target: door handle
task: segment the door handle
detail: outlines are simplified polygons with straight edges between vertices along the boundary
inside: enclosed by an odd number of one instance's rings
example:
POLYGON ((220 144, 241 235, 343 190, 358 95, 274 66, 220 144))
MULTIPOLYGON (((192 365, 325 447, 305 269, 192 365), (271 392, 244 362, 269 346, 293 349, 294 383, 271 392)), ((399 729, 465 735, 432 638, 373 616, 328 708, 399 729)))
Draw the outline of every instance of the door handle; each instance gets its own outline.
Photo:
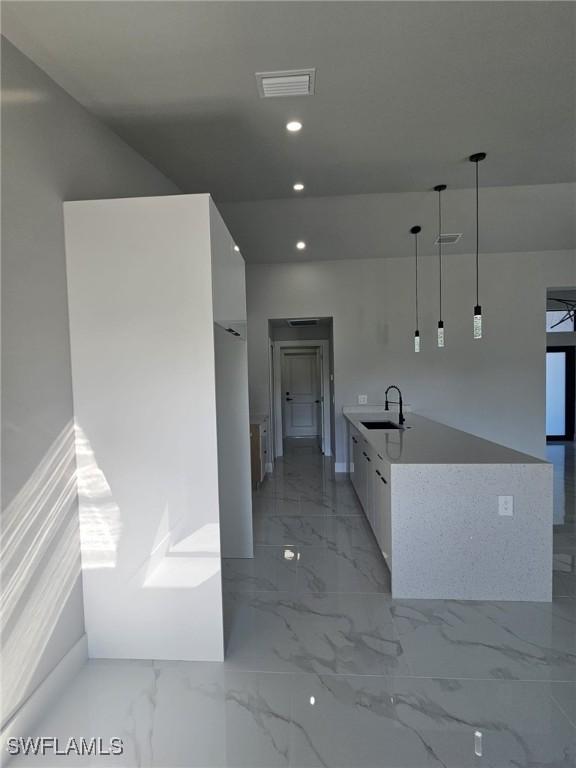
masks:
POLYGON ((293 399, 294 398, 288 397, 286 397, 286 401, 292 401, 293 399))

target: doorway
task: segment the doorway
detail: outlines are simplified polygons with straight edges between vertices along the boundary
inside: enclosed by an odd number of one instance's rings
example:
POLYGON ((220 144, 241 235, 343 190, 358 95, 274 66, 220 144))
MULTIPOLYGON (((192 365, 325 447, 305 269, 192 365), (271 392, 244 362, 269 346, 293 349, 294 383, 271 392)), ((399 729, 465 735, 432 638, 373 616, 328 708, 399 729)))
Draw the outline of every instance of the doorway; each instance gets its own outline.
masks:
POLYGON ((330 317, 311 320, 271 320, 269 324, 270 336, 270 368, 271 418, 275 458, 285 454, 285 440, 297 440, 318 445, 318 450, 326 456, 332 456, 333 383, 332 326, 330 317), (306 325, 292 325, 296 323, 306 323, 306 325))
POLYGON ((571 346, 548 346, 546 354, 546 435, 547 441, 569 441, 574 440, 575 419, 574 410, 575 348, 571 346))
POLYGON ((299 437, 316 438, 320 437, 322 432, 321 393, 321 356, 319 347, 307 347, 287 347, 281 349, 281 382, 283 433, 285 438, 294 438, 299 437))

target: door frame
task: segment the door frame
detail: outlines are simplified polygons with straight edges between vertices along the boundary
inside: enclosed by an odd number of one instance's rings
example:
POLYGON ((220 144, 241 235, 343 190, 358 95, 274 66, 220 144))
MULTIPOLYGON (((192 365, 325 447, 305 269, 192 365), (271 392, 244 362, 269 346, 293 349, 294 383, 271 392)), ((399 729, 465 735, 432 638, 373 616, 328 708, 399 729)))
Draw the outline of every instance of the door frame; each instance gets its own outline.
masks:
POLYGON ((574 440, 575 409, 574 396, 575 389, 576 363, 575 346, 551 345, 547 345, 546 349, 546 353, 562 352, 566 353, 566 367, 565 406, 565 421, 567 428, 565 435, 554 435, 550 436, 546 435, 546 442, 565 441, 570 441, 574 440))
POLYGON ((273 404, 274 443, 275 447, 274 457, 283 457, 283 445, 281 361, 283 348, 309 348, 320 349, 322 407, 321 411, 322 419, 322 434, 321 438, 323 455, 332 456, 331 435, 330 390, 330 340, 325 339, 321 340, 308 340, 276 341, 272 342, 273 351, 272 358, 273 404))

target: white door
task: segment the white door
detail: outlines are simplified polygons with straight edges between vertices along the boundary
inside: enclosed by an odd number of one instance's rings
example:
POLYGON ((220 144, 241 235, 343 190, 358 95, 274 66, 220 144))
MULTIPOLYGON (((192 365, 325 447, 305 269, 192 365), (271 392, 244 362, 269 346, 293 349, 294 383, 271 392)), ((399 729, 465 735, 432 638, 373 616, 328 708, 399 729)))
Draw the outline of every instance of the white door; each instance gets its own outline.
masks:
POLYGON ((284 437, 315 437, 320 434, 321 424, 320 414, 321 402, 319 367, 319 354, 318 349, 287 349, 282 351, 282 392, 284 437))

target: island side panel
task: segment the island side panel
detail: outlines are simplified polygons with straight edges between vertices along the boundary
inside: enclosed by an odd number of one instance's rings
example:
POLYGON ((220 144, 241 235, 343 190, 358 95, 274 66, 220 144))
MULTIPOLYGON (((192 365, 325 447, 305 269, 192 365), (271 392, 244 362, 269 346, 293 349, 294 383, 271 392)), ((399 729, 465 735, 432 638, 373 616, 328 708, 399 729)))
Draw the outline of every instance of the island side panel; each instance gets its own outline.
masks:
POLYGON ((393 466, 391 487, 393 572, 392 593, 394 598, 482 600, 550 601, 552 597, 552 532, 553 486, 552 465, 545 463, 532 464, 418 464, 393 466), (499 495, 514 496, 513 516, 500 516, 498 510, 499 495))

